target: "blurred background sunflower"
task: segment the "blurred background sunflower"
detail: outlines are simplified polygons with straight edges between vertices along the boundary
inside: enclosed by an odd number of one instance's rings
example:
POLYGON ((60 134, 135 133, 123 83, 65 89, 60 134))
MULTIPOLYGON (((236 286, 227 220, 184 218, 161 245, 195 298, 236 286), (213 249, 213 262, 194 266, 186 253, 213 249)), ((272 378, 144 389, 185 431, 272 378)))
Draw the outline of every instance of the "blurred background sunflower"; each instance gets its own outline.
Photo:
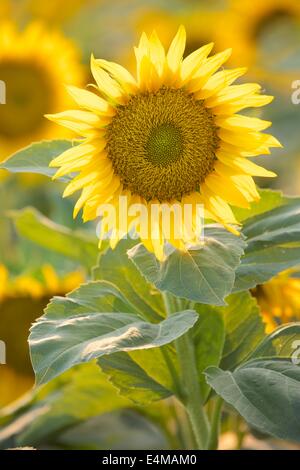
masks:
POLYGON ((49 31, 40 23, 31 23, 20 33, 12 22, 5 22, 0 25, 0 76, 6 85, 6 103, 0 107, 0 159, 2 160, 17 149, 27 145, 33 141, 52 138, 54 134, 52 126, 44 119, 44 115, 49 109, 58 110, 63 108, 68 99, 65 88, 61 85, 75 82, 80 84, 83 78, 83 70, 79 63, 79 52, 73 43, 63 37, 59 32, 49 31))
POLYGON ((266 327, 267 333, 270 333, 279 326, 286 323, 300 321, 300 273, 296 270, 288 270, 278 275, 265 284, 258 286, 252 291, 252 295, 256 298, 261 310, 266 327))
POLYGON ((82 271, 75 271, 60 277, 51 265, 45 265, 41 267, 40 272, 33 274, 25 274, 12 278, 9 274, 5 266, 0 264, 0 325, 1 339, 6 345, 6 364, 0 366, 0 408, 12 402, 33 386, 34 377, 30 361, 27 341, 30 327, 34 320, 40 316, 50 299, 55 295, 64 295, 79 286, 85 280, 82 271))

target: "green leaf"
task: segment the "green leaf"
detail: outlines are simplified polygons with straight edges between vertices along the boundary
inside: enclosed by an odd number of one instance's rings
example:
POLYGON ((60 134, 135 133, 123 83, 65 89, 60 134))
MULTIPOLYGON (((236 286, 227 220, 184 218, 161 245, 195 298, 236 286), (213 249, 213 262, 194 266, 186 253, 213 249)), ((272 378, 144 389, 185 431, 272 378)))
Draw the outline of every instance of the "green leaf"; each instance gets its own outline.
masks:
POLYGON ((26 401, 14 409, 7 408, 7 414, 10 410, 11 415, 6 416, 7 424, 0 429, 0 442, 3 443, 17 433, 17 445, 38 445, 49 440, 59 432, 95 416, 125 407, 130 406, 130 402, 118 394, 116 389, 110 384, 105 376, 94 363, 91 363, 75 367, 45 386, 34 389, 26 401))
POLYGON ((250 425, 264 433, 269 434, 281 439, 300 441, 300 368, 285 360, 278 359, 274 360, 253 360, 244 364, 233 372, 224 371, 215 367, 208 368, 205 373, 207 381, 217 394, 236 409, 250 425))
POLYGON ((241 263, 236 272, 236 279, 234 291, 247 290, 265 282, 280 272, 287 269, 300 264, 300 199, 291 199, 289 203, 265 213, 252 218, 246 221, 243 231, 247 242, 244 256, 242 258, 241 263))
POLYGON ((266 337, 258 346, 251 356, 251 359, 262 358, 269 358, 278 357, 289 360, 295 360, 296 364, 300 363, 300 323, 293 323, 287 324, 278 328, 266 337))
MULTIPOLYGON (((115 250, 110 249, 101 256, 99 265, 94 271, 94 278, 104 278, 110 280, 99 283, 92 283, 77 290, 72 295, 79 299, 84 299, 85 305, 82 309, 93 307, 93 311, 114 312, 130 311, 139 315, 145 319, 156 322, 162 320, 165 316, 163 301, 159 292, 146 281, 126 255, 126 250, 134 244, 132 240, 122 240, 115 250), (111 282, 118 283, 118 287, 111 282)), ((168 365, 171 360, 173 369, 177 369, 177 360, 174 356, 172 347, 169 345, 162 348, 140 351, 134 357, 134 353, 118 353, 108 356, 102 356, 98 361, 99 365, 122 394, 135 402, 143 403, 164 398, 175 392, 174 378, 170 374, 168 365)), ((65 302, 60 308, 65 312, 81 313, 82 308, 72 302, 68 306, 65 302)))
POLYGON ((154 321, 160 320, 165 316, 163 299, 160 293, 153 287, 149 284, 130 260, 127 255, 127 251, 137 243, 130 239, 122 239, 114 250, 109 249, 100 257, 99 264, 93 271, 93 279, 98 280, 104 279, 111 282, 118 286, 123 293, 126 293, 126 297, 139 313, 140 313, 147 319, 154 321))
POLYGON ((208 225, 205 229, 205 238, 203 247, 196 250, 191 250, 186 253, 176 250, 171 253, 164 262, 159 263, 154 254, 148 252, 142 243, 134 247, 128 253, 130 258, 149 282, 153 283, 159 290, 170 292, 176 296, 206 304, 225 305, 224 298, 231 292, 234 282, 236 269, 239 263, 245 245, 242 238, 233 235, 224 229, 208 225))
MULTIPOLYGON (((55 168, 49 168, 49 162, 74 145, 77 145, 74 142, 66 140, 54 140, 52 141, 45 141, 34 143, 27 147, 19 151, 14 154, 0 165, 0 169, 4 169, 14 173, 34 173, 44 175, 51 178, 57 171, 55 168)), ((71 177, 61 177, 60 181, 68 182, 71 177)))
MULTIPOLYGON (((145 369, 148 369, 148 364, 143 363, 143 368, 127 353, 121 352, 110 355, 104 356, 98 359, 99 366, 107 375, 109 379, 120 391, 122 396, 126 397, 138 404, 144 405, 150 402, 166 398, 173 394, 174 386, 172 384, 168 387, 166 383, 163 385, 153 378, 145 369)), ((168 370, 167 366, 161 357, 157 361, 158 357, 153 355, 149 359, 155 367, 161 367, 166 374, 168 370)), ((160 351, 160 349, 154 349, 150 353, 160 351)), ((163 382, 167 382, 165 376, 163 382)))
MULTIPOLYGON (((255 299, 247 292, 240 292, 242 293, 232 294, 226 298, 227 305, 223 307, 209 306, 200 305, 196 304, 195 309, 200 315, 206 314, 207 318, 221 317, 224 324, 224 346, 222 352, 221 367, 224 369, 234 370, 237 366, 248 358, 258 346, 265 336, 264 332, 265 328, 260 312, 255 299)), ((211 363, 206 366, 211 365, 219 365, 211 363)), ((197 323, 193 331, 198 327, 197 323)))
POLYGON ((269 189, 259 189, 260 200, 252 203, 250 209, 236 208, 234 206, 233 211, 235 216, 238 221, 241 222, 257 215, 262 214, 275 208, 287 203, 289 199, 285 197, 281 191, 277 191, 269 189))
MULTIPOLYGON (((98 303, 89 297, 90 284, 86 284, 87 291, 84 295, 84 287, 78 292, 68 294, 67 298, 54 297, 45 311, 45 315, 36 322, 31 329, 29 341, 33 366, 39 384, 45 383, 75 365, 93 360, 105 355, 123 351, 130 351, 154 348, 168 344, 188 331, 195 323, 198 318, 196 312, 189 310, 177 313, 157 324, 147 322, 140 316, 135 313, 119 312, 105 312, 98 310, 98 303)), ((99 281, 99 290, 101 293, 101 281, 99 281)))
MULTIPOLYGON (((162 348, 157 348, 154 350, 147 350, 139 351, 128 354, 120 353, 100 358, 98 362, 104 371, 109 374, 111 380, 120 390, 124 396, 129 397, 134 401, 140 403, 145 403, 158 399, 165 398, 178 391, 178 379, 180 372, 175 349, 171 344, 162 348), (170 366, 174 370, 170 373, 170 366)), ((213 312, 207 307, 195 305, 199 318, 192 331, 192 337, 194 342, 196 359, 203 401, 206 401, 209 393, 209 388, 204 378, 203 371, 210 365, 219 365, 222 354, 224 342, 224 327, 223 316, 217 309, 213 312)))
POLYGON ((255 299, 251 296, 249 292, 242 292, 242 293, 230 295, 226 300, 229 304, 222 309, 225 327, 225 341, 221 366, 222 368, 232 370, 237 366, 246 360, 262 340, 265 335, 265 326, 262 319, 259 308, 255 299))
POLYGON ((199 319, 192 331, 194 343, 195 353, 201 391, 201 396, 204 402, 207 400, 210 389, 208 386, 203 373, 206 368, 210 366, 218 366, 222 357, 222 353, 224 345, 225 336, 223 316, 221 312, 221 308, 216 308, 214 312, 211 312, 209 307, 197 305, 196 304, 195 309, 199 315, 199 319))
POLYGON ((43 247, 73 260, 78 261, 88 267, 94 265, 97 260, 99 253, 96 239, 81 231, 73 231, 68 228, 57 224, 44 216, 35 209, 29 207, 18 211, 11 211, 10 214, 20 235, 43 247))

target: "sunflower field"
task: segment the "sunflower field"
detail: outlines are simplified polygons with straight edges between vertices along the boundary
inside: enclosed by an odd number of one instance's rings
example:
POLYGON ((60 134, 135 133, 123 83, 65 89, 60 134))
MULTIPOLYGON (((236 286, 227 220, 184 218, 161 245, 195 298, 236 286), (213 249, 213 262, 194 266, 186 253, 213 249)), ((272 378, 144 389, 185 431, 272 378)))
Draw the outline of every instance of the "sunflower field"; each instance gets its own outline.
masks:
POLYGON ((186 451, 249 450, 300 450, 300 0, 43 0, 0 0, 0 449, 111 451, 104 463, 125 464, 113 451, 172 451, 175 457, 186 451))

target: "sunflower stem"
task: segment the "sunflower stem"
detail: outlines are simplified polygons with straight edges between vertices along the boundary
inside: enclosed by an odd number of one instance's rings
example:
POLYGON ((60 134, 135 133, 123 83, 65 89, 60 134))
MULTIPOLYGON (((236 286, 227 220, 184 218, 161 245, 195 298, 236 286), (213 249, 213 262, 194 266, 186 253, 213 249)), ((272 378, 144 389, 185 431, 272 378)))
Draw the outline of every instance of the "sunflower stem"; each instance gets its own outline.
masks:
MULTIPOLYGON (((201 393, 193 339, 191 333, 187 332, 175 341, 181 372, 181 385, 180 390, 181 394, 180 399, 185 407, 190 421, 197 445, 198 449, 202 450, 207 448, 210 432, 210 425, 204 408, 202 404, 201 393)), ((163 297, 167 314, 170 315, 174 312, 173 302, 168 293, 163 292, 163 297)))
POLYGON ((214 405, 211 421, 211 428, 208 446, 209 451, 210 450, 217 450, 219 441, 220 424, 223 404, 223 400, 221 397, 217 396, 215 400, 214 405))
POLYGON ((193 340, 189 331, 186 334, 176 340, 176 344, 177 352, 181 369, 181 374, 183 393, 182 400, 186 408, 190 420, 197 444, 198 449, 202 450, 207 448, 210 430, 209 422, 204 408, 202 404, 201 393, 197 368, 193 340))

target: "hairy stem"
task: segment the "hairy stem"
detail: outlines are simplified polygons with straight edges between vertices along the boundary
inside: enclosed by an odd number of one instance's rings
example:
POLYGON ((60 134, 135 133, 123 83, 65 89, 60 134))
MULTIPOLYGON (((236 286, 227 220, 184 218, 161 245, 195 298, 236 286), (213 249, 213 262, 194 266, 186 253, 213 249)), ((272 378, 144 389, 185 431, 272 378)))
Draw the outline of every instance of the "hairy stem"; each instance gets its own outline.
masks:
POLYGON ((216 397, 214 404, 214 407, 211 420, 211 428, 208 446, 209 451, 210 450, 216 450, 218 447, 219 436, 220 426, 221 415, 222 413, 223 399, 220 397, 216 397))
MULTIPOLYGON (((189 331, 175 341, 181 372, 180 395, 181 401, 185 407, 190 421, 197 445, 197 449, 206 449, 208 444, 210 429, 209 422, 201 400, 201 392, 198 375, 193 339, 191 333, 189 331)), ((174 297, 166 292, 163 292, 163 296, 166 312, 168 316, 175 312, 177 309, 177 302, 174 301, 174 297)))
POLYGON ((182 400, 186 408, 190 420, 197 444, 198 449, 206 449, 207 447, 209 434, 209 422, 201 400, 201 392, 199 382, 195 356, 193 340, 189 332, 188 332, 176 341, 177 352, 181 368, 181 376, 183 387, 183 395, 182 400))

